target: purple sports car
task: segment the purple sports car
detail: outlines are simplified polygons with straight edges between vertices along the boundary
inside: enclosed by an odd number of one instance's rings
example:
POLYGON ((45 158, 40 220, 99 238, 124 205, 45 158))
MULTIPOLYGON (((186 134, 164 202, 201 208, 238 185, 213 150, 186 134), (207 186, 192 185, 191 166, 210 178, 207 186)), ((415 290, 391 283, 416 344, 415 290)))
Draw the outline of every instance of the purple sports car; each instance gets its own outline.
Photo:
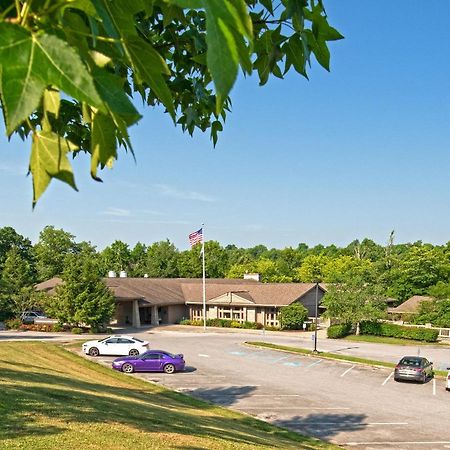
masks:
POLYGON ((146 371, 164 372, 168 374, 172 374, 176 371, 180 371, 184 370, 185 364, 182 354, 173 355, 173 354, 163 351, 157 350, 150 350, 138 356, 126 356, 115 359, 112 363, 112 368, 127 373, 146 371))

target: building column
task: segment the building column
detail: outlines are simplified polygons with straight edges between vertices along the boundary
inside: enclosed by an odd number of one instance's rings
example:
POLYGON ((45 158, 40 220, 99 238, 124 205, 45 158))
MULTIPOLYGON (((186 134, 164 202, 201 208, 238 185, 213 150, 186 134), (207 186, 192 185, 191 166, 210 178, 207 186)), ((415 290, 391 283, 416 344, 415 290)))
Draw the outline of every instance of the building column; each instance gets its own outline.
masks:
POLYGON ((159 324, 159 321, 158 306, 152 306, 151 315, 151 325, 156 326, 160 325, 159 324))
POLYGON ((140 328, 141 327, 139 311, 139 305, 138 300, 133 300, 133 307, 132 322, 132 326, 136 328, 140 328))

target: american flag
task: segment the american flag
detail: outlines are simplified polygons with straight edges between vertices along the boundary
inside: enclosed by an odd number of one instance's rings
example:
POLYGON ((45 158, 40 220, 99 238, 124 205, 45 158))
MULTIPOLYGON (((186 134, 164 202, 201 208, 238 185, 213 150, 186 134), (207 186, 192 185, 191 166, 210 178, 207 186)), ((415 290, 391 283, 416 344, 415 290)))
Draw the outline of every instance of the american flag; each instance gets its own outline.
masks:
POLYGON ((189 241, 191 245, 192 246, 197 245, 195 244, 203 242, 203 232, 202 228, 189 234, 189 241))

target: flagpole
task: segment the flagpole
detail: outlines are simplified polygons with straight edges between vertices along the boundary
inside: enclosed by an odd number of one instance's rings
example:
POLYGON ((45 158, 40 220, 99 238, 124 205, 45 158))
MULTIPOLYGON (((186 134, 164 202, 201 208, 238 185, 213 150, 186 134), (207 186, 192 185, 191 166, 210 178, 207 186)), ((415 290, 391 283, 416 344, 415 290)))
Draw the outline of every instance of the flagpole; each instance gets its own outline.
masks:
POLYGON ((206 330, 206 289, 205 268, 205 243, 204 228, 204 224, 202 224, 202 249, 203 281, 203 326, 205 332, 206 330))

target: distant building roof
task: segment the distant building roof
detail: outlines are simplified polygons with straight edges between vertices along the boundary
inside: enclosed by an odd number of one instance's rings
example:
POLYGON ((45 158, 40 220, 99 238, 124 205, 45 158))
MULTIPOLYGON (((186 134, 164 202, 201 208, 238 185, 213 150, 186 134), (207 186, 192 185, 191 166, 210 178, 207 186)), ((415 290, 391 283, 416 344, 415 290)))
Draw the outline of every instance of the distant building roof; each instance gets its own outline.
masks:
MULTIPOLYGON (((117 300, 140 300, 141 304, 165 305, 191 303, 201 303, 203 298, 202 279, 195 278, 148 278, 112 277, 103 279, 104 283, 112 290, 117 300)), ((259 305, 285 306, 290 304, 315 288, 315 283, 263 283, 251 280, 235 279, 206 279, 206 299, 208 303, 212 300, 231 293, 249 302, 259 305)), ((36 289, 42 291, 53 294, 57 285, 64 281, 56 277, 36 285, 36 289)), ((322 285, 318 286, 321 291, 325 291, 322 285)))
POLYGON ((424 301, 430 301, 434 298, 427 296, 423 296, 415 295, 410 298, 398 306, 394 308, 390 308, 387 310, 391 313, 407 314, 414 314, 419 312, 420 304, 424 301))

